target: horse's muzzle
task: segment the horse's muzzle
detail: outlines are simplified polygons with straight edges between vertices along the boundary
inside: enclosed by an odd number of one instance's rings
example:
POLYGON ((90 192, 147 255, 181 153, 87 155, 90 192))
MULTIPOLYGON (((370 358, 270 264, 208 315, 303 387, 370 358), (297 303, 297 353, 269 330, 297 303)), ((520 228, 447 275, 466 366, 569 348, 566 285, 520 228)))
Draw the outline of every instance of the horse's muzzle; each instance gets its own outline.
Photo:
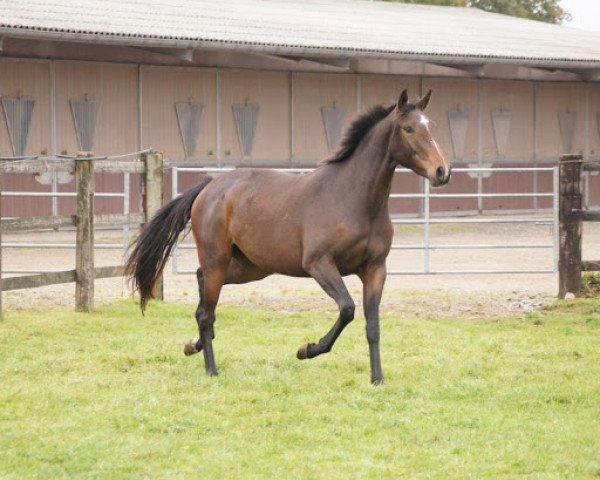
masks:
POLYGON ((451 176, 451 168, 447 166, 439 166, 436 170, 435 174, 435 178, 433 182, 431 182, 434 187, 446 185, 449 181, 451 176))

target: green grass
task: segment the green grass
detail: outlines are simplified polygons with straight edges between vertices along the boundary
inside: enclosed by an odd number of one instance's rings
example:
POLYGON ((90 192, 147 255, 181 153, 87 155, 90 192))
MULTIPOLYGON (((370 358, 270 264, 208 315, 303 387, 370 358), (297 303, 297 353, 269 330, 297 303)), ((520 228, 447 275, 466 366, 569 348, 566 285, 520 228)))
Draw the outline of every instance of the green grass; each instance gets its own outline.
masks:
POLYGON ((221 375, 217 378, 205 377, 200 356, 186 358, 181 354, 183 341, 196 333, 192 306, 152 303, 145 318, 131 301, 101 306, 91 315, 64 309, 18 312, 0 319, 0 478, 111 478, 319 479, 326 478, 598 478, 600 467, 600 300, 562 302, 540 313, 504 319, 469 321, 384 317, 382 321, 382 354, 386 383, 382 388, 370 386, 367 348, 362 315, 346 329, 332 353, 303 363, 294 359, 297 346, 321 337, 333 323, 333 314, 295 314, 222 307, 217 323, 216 356, 221 375))

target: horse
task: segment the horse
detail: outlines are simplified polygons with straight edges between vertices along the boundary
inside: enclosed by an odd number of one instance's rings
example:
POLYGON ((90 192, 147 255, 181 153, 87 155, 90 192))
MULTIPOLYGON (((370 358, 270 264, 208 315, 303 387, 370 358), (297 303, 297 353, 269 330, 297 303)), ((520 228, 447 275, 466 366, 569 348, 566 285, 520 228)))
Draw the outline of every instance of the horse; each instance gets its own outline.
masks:
POLYGON ((363 283, 363 304, 370 361, 371 382, 376 385, 383 382, 379 345, 380 337, 379 310, 386 274, 386 260, 392 244, 393 229, 388 210, 388 200, 395 168, 401 165, 428 179, 432 186, 443 186, 450 180, 451 168, 430 132, 430 121, 424 113, 432 92, 410 103, 405 89, 391 106, 376 106, 356 117, 346 131, 336 151, 319 163, 316 169, 305 175, 290 174, 262 168, 239 168, 215 177, 203 176, 199 183, 162 207, 143 228, 126 263, 125 270, 134 290, 139 290, 142 314, 150 298, 154 298, 154 287, 180 234, 190 219, 200 266, 197 271, 199 302, 195 315, 200 337, 189 340, 183 348, 187 356, 203 351, 206 373, 212 376, 218 375, 213 348, 215 313, 222 285, 257 281, 275 273, 295 277, 312 277, 337 304, 339 315, 332 328, 316 343, 303 344, 297 351, 298 360, 310 359, 330 351, 339 335, 354 318, 355 304, 341 277, 356 274, 363 283))

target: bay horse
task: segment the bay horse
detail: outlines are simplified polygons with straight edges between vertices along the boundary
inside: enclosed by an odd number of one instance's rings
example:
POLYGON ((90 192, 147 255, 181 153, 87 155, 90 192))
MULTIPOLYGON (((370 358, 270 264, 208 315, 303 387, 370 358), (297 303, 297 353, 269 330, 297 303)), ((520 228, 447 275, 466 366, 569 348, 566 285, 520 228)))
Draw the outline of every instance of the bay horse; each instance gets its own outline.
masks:
POLYGON ((396 102, 388 107, 376 106, 356 118, 347 130, 336 152, 320 162, 315 170, 303 176, 256 168, 240 168, 215 177, 203 176, 198 184, 161 208, 142 230, 126 263, 126 274, 140 294, 140 305, 143 312, 179 234, 190 220, 200 266, 197 277, 200 300, 195 314, 200 336, 185 343, 184 352, 186 356, 203 351, 206 371, 209 375, 218 375, 213 350, 215 311, 223 284, 239 284, 259 280, 275 273, 296 277, 312 277, 337 304, 339 315, 331 330, 316 343, 303 344, 297 351, 297 359, 309 359, 330 351, 341 332, 354 319, 355 305, 341 277, 357 274, 363 283, 363 303, 370 356, 371 380, 375 385, 383 382, 379 345, 379 307, 386 276, 386 259, 391 248, 393 229, 388 210, 388 200, 395 168, 401 165, 428 179, 433 186, 445 185, 449 181, 451 169, 430 132, 428 119, 423 113, 431 97, 431 92, 411 103, 405 89, 396 102))

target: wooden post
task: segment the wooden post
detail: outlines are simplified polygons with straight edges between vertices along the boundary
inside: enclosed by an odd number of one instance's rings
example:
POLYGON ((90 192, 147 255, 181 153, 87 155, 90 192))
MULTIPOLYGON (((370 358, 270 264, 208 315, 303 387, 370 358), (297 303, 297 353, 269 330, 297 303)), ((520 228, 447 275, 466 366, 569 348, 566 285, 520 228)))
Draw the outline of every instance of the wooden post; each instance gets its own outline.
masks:
POLYGON ((562 299, 568 292, 577 296, 580 292, 581 286, 582 256, 582 221, 580 212, 582 207, 581 182, 582 155, 563 155, 560 160, 560 189, 559 222, 560 249, 559 258, 559 288, 558 297, 562 299))
POLYGON ((94 243, 93 220, 93 201, 94 189, 93 164, 91 160, 84 160, 94 155, 90 152, 78 152, 78 158, 75 162, 75 172, 77 195, 77 222, 76 245, 76 309, 80 311, 92 311, 94 306, 94 243))
MULTIPOLYGON (((145 163, 146 168, 143 177, 142 193, 143 211, 147 223, 163 205, 163 157, 162 153, 156 152, 142 153, 142 159, 145 163)), ((154 294, 156 299, 163 300, 165 295, 162 274, 156 284, 154 294)))

